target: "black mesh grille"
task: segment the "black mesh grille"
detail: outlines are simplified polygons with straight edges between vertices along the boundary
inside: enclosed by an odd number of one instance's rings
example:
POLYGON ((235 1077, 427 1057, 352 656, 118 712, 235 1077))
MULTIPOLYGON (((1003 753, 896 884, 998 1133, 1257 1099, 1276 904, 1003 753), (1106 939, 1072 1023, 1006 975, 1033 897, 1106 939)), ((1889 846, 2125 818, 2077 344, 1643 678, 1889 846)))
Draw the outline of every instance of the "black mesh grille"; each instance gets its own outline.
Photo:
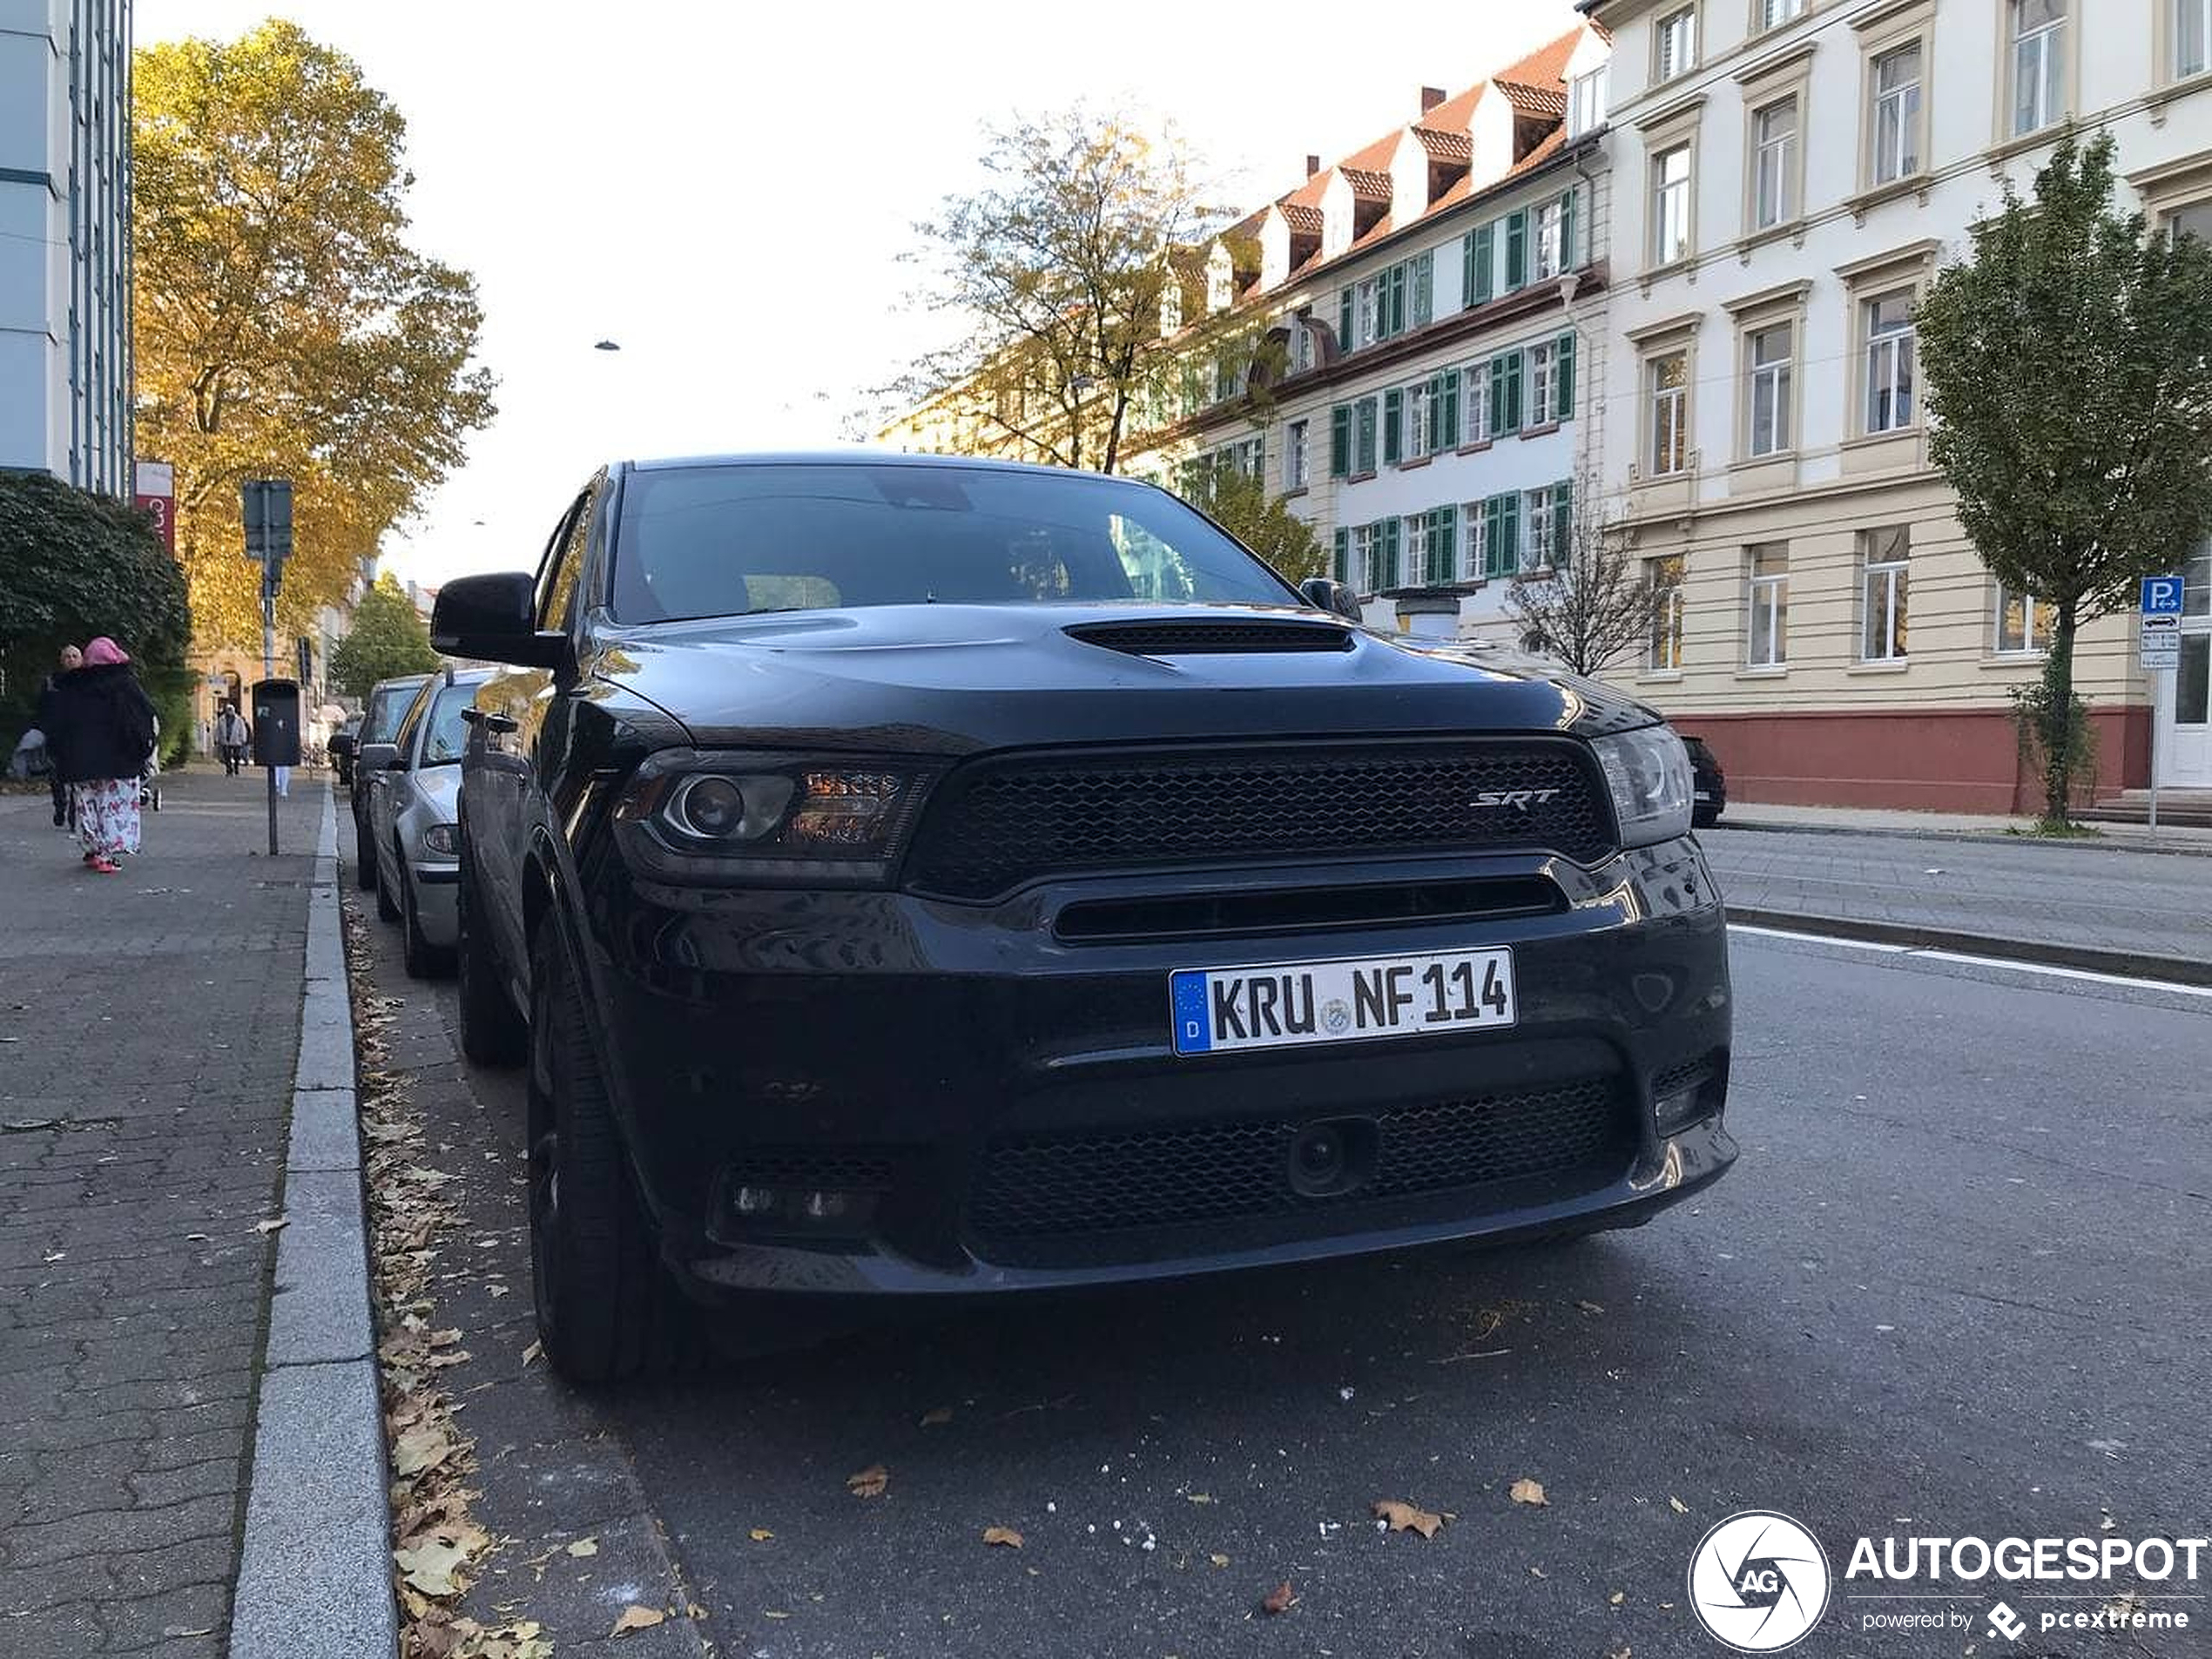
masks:
POLYGON ((1044 875, 1363 853, 1415 853, 1509 847, 1544 848, 1588 863, 1610 850, 1610 824, 1590 766, 1575 746, 1563 742, 1453 745, 1306 745, 1224 752, 1003 758, 975 763, 948 776, 927 806, 912 854, 911 885, 957 898, 987 898, 1044 875))
POLYGON ((1527 1093, 1495 1095, 1374 1112, 1375 1156, 1372 1176, 1348 1192, 1325 1197, 1301 1197, 1290 1184, 1287 1163, 1301 1120, 1274 1118, 995 1141, 983 1152, 968 1211, 969 1232, 986 1258, 1015 1259, 1037 1254, 1038 1247, 1303 1215, 1323 1225, 1372 1200, 1476 1190, 1503 1182, 1600 1182, 1627 1168, 1636 1138, 1618 1081, 1590 1080, 1527 1093))
POLYGON ((1238 653, 1341 652, 1352 648, 1352 632, 1345 627, 1317 623, 1259 621, 1256 622, 1201 622, 1081 624, 1065 630, 1071 638, 1133 655, 1158 656, 1238 653))
POLYGON ((887 1190, 893 1179, 893 1158, 887 1154, 832 1148, 819 1150, 796 1148, 752 1148, 738 1155, 725 1168, 724 1179, 729 1184, 862 1191, 887 1190))

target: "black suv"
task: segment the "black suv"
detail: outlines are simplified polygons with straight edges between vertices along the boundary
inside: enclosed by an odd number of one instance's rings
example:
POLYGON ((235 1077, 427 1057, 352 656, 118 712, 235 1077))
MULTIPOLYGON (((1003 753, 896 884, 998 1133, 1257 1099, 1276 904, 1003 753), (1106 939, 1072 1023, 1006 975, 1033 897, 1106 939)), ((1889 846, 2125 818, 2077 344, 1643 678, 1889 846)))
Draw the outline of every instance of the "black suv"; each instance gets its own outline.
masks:
POLYGON ((1366 631, 1337 583, 1293 588, 1174 496, 1123 478, 935 457, 771 455, 611 465, 569 506, 536 572, 449 582, 433 621, 442 651, 514 665, 476 695, 460 813, 462 1042, 476 1062, 529 1062, 529 1170, 537 1318, 548 1354, 573 1379, 607 1379, 646 1363, 673 1284, 695 1301, 760 1316, 775 1298, 934 1297, 1089 1285, 1453 1240, 1561 1234, 1639 1223, 1722 1174, 1731 1012, 1722 909, 1689 829, 1690 775, 1682 743, 1650 711, 1591 683, 1502 665, 1466 648, 1366 631))

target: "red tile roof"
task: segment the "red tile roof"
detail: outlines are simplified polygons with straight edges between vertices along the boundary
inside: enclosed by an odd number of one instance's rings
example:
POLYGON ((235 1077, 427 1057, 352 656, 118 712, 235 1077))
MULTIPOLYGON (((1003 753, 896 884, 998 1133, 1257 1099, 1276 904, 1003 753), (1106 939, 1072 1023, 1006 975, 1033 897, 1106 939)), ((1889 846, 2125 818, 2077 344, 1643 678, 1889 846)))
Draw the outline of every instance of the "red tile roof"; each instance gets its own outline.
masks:
POLYGON ((1562 119, 1567 112, 1567 95, 1556 87, 1546 88, 1501 81, 1499 88, 1513 105, 1518 113, 1562 119))
POLYGON ((1372 200, 1388 200, 1393 198, 1394 187, 1391 175, 1386 172, 1377 172, 1340 165, 1336 170, 1345 179, 1357 199, 1372 200))
POLYGON ((1563 85, 1566 68, 1582 37, 1582 25, 1577 27, 1557 37, 1523 59, 1490 78, 1495 81, 1539 87, 1563 85))
POLYGON ((1413 128, 1414 136, 1432 159, 1463 163, 1472 162, 1472 140, 1468 132, 1443 131, 1424 125, 1413 128))
POLYGON ((1278 205, 1292 233, 1319 234, 1324 231, 1324 214, 1318 206, 1286 199, 1278 205))

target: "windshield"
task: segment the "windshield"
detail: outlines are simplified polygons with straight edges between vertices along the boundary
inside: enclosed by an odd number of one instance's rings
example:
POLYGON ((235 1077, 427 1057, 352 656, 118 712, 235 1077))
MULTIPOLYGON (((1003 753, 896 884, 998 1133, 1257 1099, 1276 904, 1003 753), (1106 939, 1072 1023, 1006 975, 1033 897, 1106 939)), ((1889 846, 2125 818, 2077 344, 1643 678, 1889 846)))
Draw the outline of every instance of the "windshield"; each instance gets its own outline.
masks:
POLYGON ((428 713, 429 726, 424 738, 421 764, 426 765, 460 761, 466 746, 468 730, 462 715, 472 705, 475 687, 473 683, 442 686, 428 713))
POLYGON ((637 472, 625 482, 613 576, 615 614, 624 622, 653 622, 775 610, 924 604, 1235 602, 1296 604, 1297 595, 1263 564, 1172 496, 1131 482, 1080 473, 1033 474, 960 467, 856 462, 707 466, 637 472))

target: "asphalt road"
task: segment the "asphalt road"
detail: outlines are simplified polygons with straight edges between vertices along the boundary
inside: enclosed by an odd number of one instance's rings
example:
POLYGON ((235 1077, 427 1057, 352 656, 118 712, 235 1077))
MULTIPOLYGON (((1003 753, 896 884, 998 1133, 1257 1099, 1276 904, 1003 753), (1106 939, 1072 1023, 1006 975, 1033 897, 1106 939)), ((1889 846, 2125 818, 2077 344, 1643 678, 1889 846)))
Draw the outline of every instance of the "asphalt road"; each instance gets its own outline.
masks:
MULTIPOLYGON (((1721 1654, 1685 1607, 1684 1569, 1703 1531, 1738 1509, 1776 1508, 1809 1524, 1840 1568, 1859 1534, 2203 1534, 2212 1528, 2212 1364, 2204 1342, 2205 1230, 2212 1207, 2212 999, 1740 934, 1733 948, 1740 1006, 1731 1120, 1745 1156, 1730 1178, 1647 1228, 1561 1249, 1369 1261, 877 1328, 790 1357, 706 1370, 596 1399, 575 1396, 519 1357, 530 1335, 521 1223, 519 1083, 447 1062, 452 994, 402 979, 393 929, 377 928, 380 988, 406 999, 395 1055, 416 1066, 468 1217, 432 1319, 466 1326, 473 1360, 453 1376, 483 1466, 479 1519, 512 1541, 478 1601, 544 1620, 564 1653, 803 1656, 1452 1656, 1455 1659, 1721 1654), (624 1605, 640 1598, 702 1614, 597 1648, 624 1605), (1433 1539, 1376 1528, 1371 1504, 1396 1498, 1449 1516, 1433 1539), (851 1496, 846 1477, 878 1463, 889 1474, 882 1497, 851 1496), (1298 1601, 1271 1617, 1261 1599, 1287 1580, 1298 1601), (583 1561, 557 1552, 586 1535, 609 1547, 583 1561), (984 1546, 988 1527, 1018 1530, 1021 1549, 984 1546), (1544 1507, 1510 1500, 1521 1479, 1542 1483, 1544 1507)), ((2146 1602, 2193 1611, 2188 1634, 1990 1638, 1980 1623, 1995 1595, 1913 1606, 1959 1609, 1973 1628, 1952 1635, 1862 1633, 1869 1584, 1838 1580, 1830 1612, 1799 1654, 2173 1655, 2212 1653, 2212 1601, 2146 1602)))

